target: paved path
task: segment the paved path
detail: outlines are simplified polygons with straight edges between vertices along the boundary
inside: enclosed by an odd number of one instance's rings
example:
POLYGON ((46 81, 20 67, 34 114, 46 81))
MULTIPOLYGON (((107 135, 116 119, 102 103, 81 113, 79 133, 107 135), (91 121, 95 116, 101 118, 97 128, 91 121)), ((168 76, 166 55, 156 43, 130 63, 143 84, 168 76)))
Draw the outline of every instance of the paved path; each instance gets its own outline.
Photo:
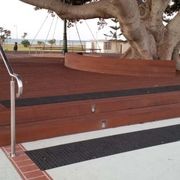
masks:
MULTIPOLYGON (((46 179, 65 180, 106 180, 129 180, 133 179, 142 180, 180 180, 180 140, 175 142, 135 150, 104 157, 63 166, 47 170, 43 172, 48 178, 46 179)), ((160 121, 152 122, 148 123, 125 126, 97 131, 78 134, 59 137, 31 142, 22 143, 20 146, 24 147, 27 151, 32 150, 43 148, 75 142, 98 138, 103 137, 107 137, 112 135, 129 133, 132 132, 136 132, 144 130, 153 129, 175 125, 180 125, 180 118, 176 118, 160 121)), ((12 180, 17 179, 21 179, 11 163, 6 156, 2 150, 0 150, 0 179, 12 180)))

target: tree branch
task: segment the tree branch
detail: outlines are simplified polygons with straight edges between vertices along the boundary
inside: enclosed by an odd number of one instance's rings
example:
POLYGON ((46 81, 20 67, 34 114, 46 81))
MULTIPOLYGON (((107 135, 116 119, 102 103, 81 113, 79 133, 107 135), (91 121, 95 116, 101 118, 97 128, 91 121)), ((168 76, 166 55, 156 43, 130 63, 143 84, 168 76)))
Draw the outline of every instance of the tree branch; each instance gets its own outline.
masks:
POLYGON ((163 14, 168 5, 169 1, 170 0, 148 0, 150 11, 149 17, 148 20, 148 28, 152 33, 154 36, 156 40, 156 42, 159 42, 162 38, 163 40, 164 32, 165 28, 162 22, 163 16, 163 14))
POLYGON ((82 5, 71 5, 61 2, 61 0, 20 0, 20 1, 36 6, 41 7, 39 8, 49 9, 55 12, 56 12, 59 17, 73 20, 74 19, 83 19, 102 18, 108 18, 113 17, 112 12, 113 11, 108 11, 109 7, 111 10, 112 6, 111 0, 103 0, 82 5))
POLYGON ((112 18, 113 16, 113 11, 110 9, 113 9, 113 5, 111 2, 111 0, 100 0, 102 1, 93 2, 86 4, 82 5, 74 6, 65 5, 63 11, 62 10, 57 13, 59 16, 64 18, 71 19, 84 19, 101 18, 112 18))
POLYGON ((149 0, 150 6, 150 19, 151 19, 150 23, 152 27, 162 25, 163 14, 168 5, 169 1, 170 0, 149 0))
POLYGON ((167 31, 168 29, 169 33, 174 34, 174 36, 176 36, 178 42, 180 39, 180 26, 179 28, 180 22, 180 10, 178 14, 177 12, 177 15, 171 20, 167 26, 167 31))
POLYGON ((174 49, 173 54, 173 55, 172 59, 176 61, 176 69, 179 70, 180 70, 180 54, 179 56, 180 48, 180 41, 179 41, 174 49))
POLYGON ((59 8, 59 4, 63 9, 63 3, 59 0, 53 0, 49 1, 45 0, 19 0, 25 3, 27 3, 31 5, 39 7, 39 8, 48 9, 56 12, 59 8))
POLYGON ((162 58, 160 59, 164 59, 171 60, 173 58, 172 56, 175 48, 180 40, 180 32, 179 28, 180 20, 180 11, 175 17, 167 26, 166 28, 167 30, 165 33, 165 35, 162 42, 159 45, 159 56, 162 58))

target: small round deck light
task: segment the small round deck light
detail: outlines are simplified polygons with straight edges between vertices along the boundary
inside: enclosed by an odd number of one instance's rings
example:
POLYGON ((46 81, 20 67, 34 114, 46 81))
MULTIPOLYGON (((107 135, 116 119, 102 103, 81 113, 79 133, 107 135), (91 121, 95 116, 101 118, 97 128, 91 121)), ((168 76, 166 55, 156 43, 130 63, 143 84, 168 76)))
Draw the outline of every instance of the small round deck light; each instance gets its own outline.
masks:
POLYGON ((101 123, 101 128, 103 129, 107 127, 107 120, 102 120, 101 123))
POLYGON ((91 112, 94 113, 96 112, 96 105, 94 104, 92 105, 91 106, 91 112))

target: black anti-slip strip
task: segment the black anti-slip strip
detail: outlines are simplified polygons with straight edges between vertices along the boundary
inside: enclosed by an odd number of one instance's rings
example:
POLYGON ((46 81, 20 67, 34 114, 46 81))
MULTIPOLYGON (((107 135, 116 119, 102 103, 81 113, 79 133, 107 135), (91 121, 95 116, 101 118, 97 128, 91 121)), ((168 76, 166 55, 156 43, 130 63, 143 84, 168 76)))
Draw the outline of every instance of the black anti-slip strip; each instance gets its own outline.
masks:
POLYGON ((29 151, 26 151, 26 153, 34 162, 41 170, 45 170, 66 165, 94 159, 107 156, 139 149, 167 143, 179 141, 180 139, 180 125, 175 125, 173 126, 165 127, 153 129, 134 132, 106 137, 95 139, 78 142, 62 145, 41 149, 29 151))
MULTIPOLYGON (((17 99, 16 101, 16 105, 17 107, 28 106, 38 105, 56 103, 69 102, 74 101, 85 100, 96 99, 109 98, 116 97, 129 96, 138 95, 151 94, 168 92, 179 91, 180 89, 180 85, 176 85, 174 86, 169 86, 155 87, 143 88, 131 89, 115 91, 97 92, 88 93, 76 94, 67 95, 55 96, 43 97, 33 98, 17 99)), ((4 101, 0 101, 0 104, 4 105, 6 107, 10 107, 10 101, 8 100, 2 100, 4 101)))

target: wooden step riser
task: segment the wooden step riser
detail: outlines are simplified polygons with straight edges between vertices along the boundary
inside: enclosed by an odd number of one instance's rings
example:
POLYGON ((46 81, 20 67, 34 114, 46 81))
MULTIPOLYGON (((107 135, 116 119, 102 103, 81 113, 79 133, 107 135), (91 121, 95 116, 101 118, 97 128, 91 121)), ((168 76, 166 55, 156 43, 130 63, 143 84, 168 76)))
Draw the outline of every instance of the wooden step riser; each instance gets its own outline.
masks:
MULTIPOLYGON (((132 109, 149 107, 165 105, 172 104, 180 103, 180 92, 171 92, 173 93, 168 93, 154 94, 137 96, 113 98, 94 100, 80 101, 64 103, 43 105, 23 107, 17 108, 16 115, 16 119, 17 123, 31 122, 42 121, 50 119, 62 118, 86 115, 97 114, 107 112, 113 112, 120 111, 128 109, 132 109), (95 107, 95 111, 93 114, 92 109, 94 107, 95 107)), ((3 110, 5 111, 0 111, 0 125, 9 125, 10 114, 9 110, 3 110)))
POLYGON ((0 104, 0 112, 6 111, 7 109, 7 108, 0 104))
MULTIPOLYGON (((17 142, 31 141, 40 139, 53 137, 63 135, 83 132, 102 129, 103 128, 110 128, 119 126, 126 125, 141 123, 158 120, 166 119, 176 117, 180 117, 180 103, 176 104, 160 106, 156 107, 157 106, 137 109, 132 109, 119 111, 94 114, 79 116, 70 117, 59 119, 51 119, 44 121, 32 122, 17 124, 17 142)), ((10 142, 10 126, 0 126, 0 146, 4 145, 8 145, 10 142)))

